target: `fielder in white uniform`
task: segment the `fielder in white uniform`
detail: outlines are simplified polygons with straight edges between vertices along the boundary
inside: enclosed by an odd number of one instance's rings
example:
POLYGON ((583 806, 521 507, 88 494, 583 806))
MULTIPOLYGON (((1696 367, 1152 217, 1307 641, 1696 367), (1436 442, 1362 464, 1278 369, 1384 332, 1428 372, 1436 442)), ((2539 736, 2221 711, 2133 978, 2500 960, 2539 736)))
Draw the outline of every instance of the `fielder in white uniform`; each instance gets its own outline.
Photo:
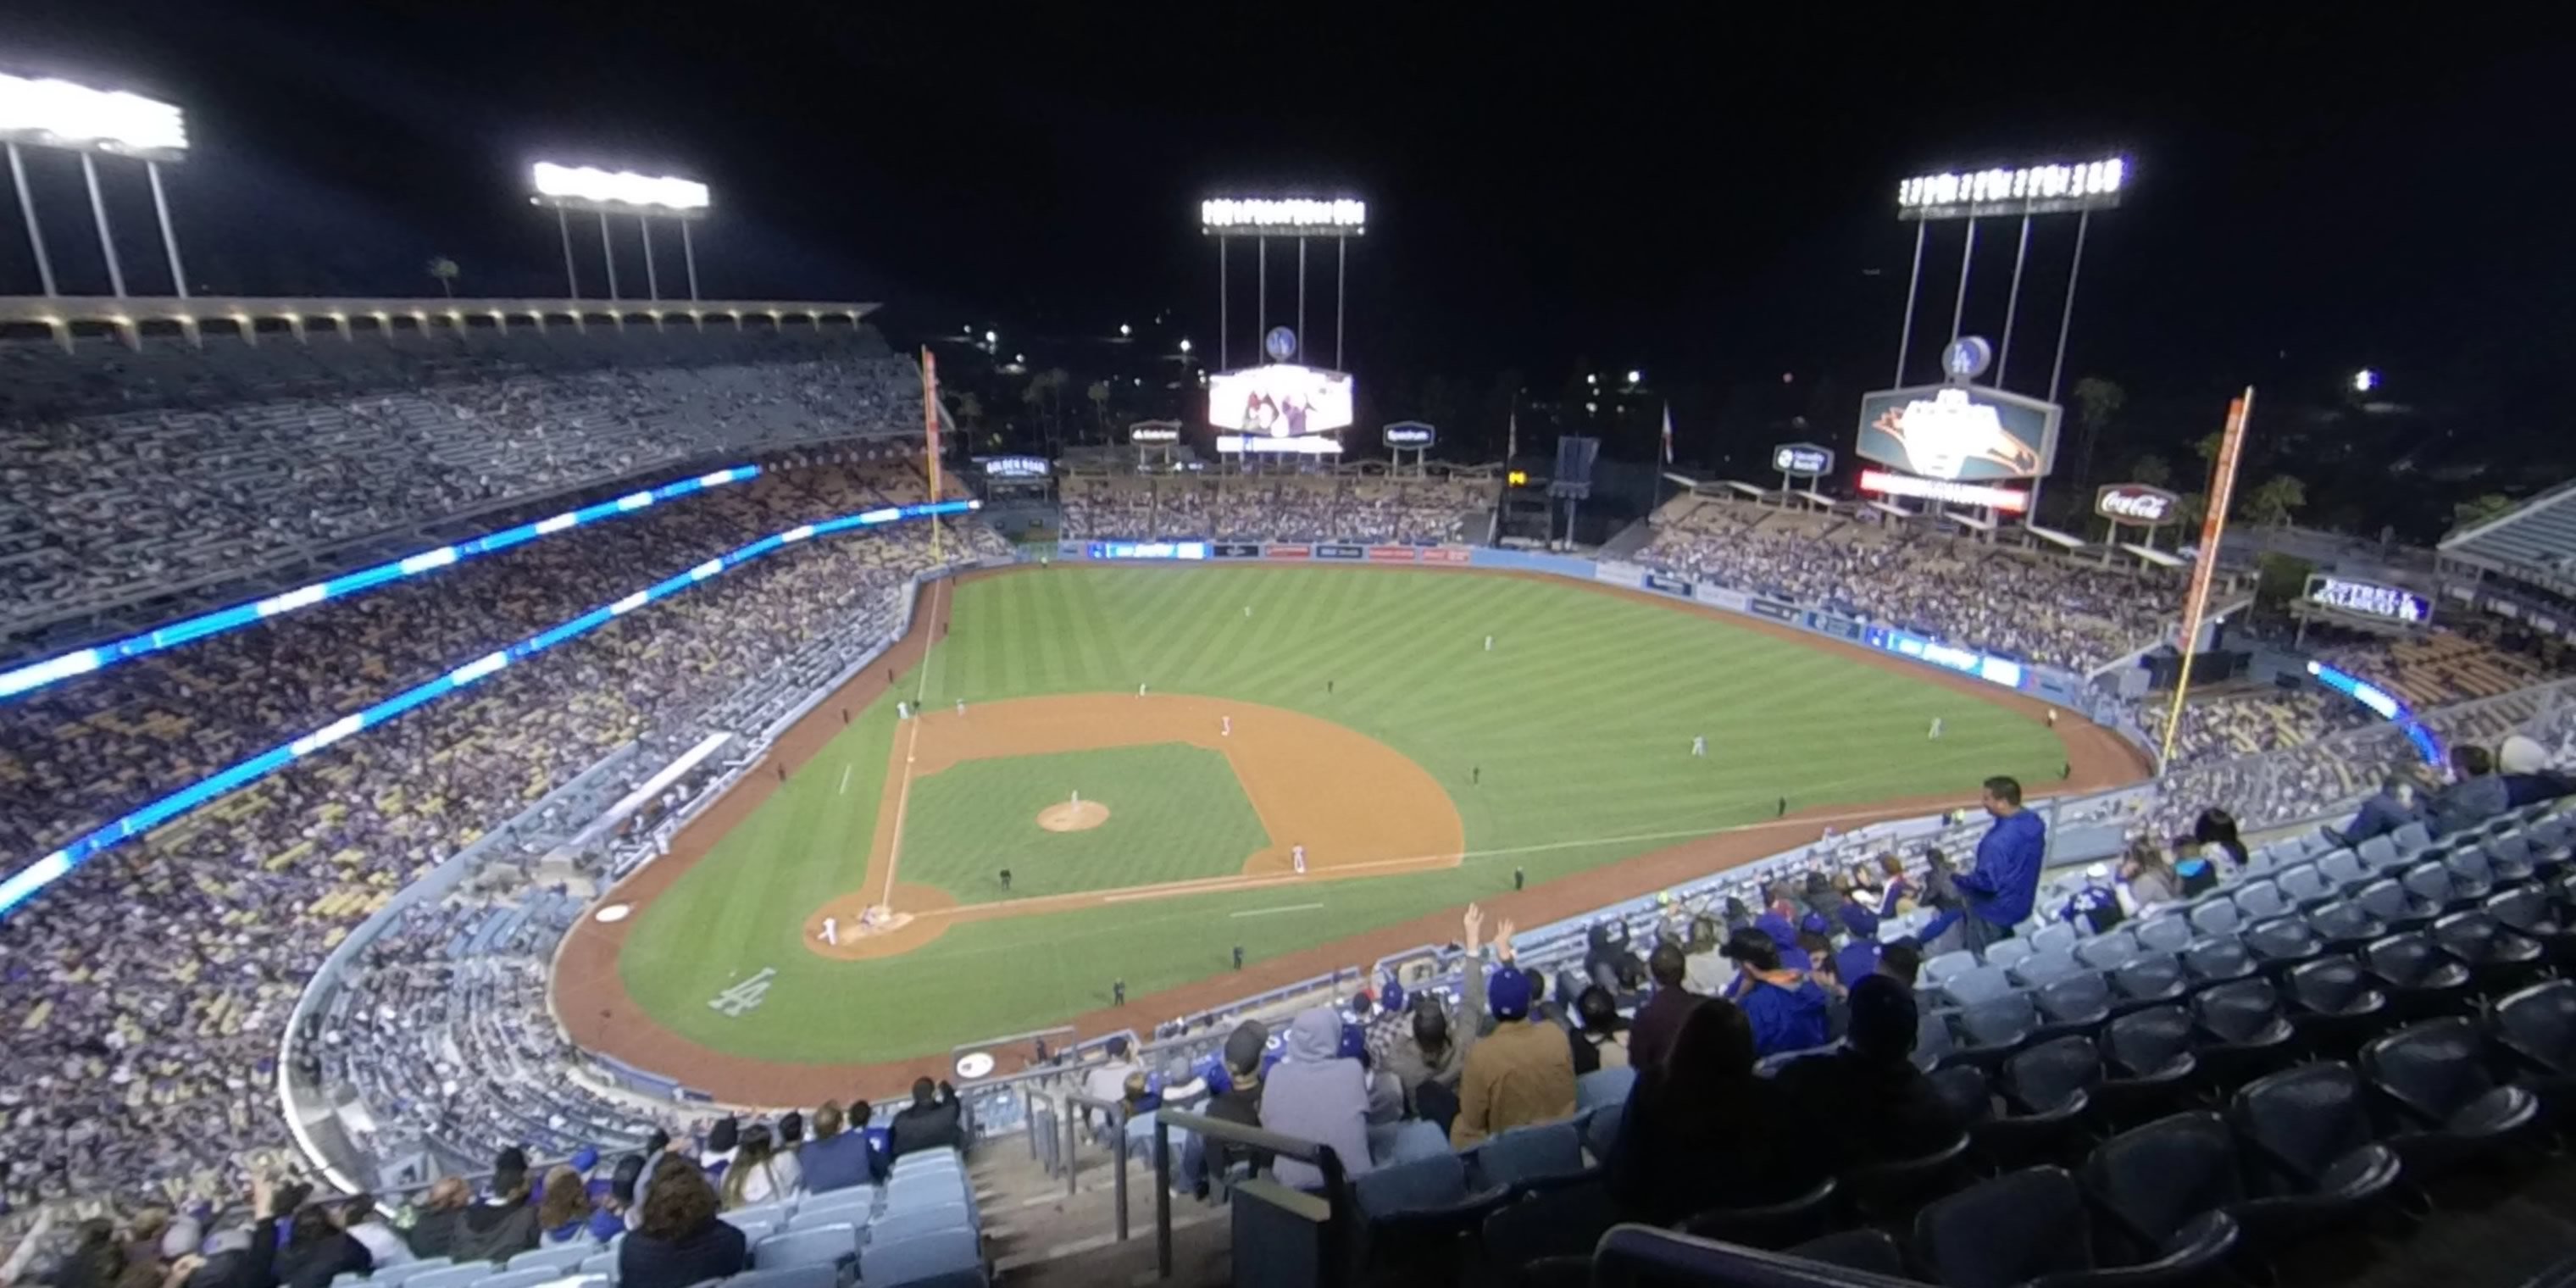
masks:
POLYGON ((1705 735, 1693 737, 1690 754, 1694 757, 1706 757, 1706 742, 1705 735))
POLYGON ((819 938, 828 945, 837 946, 837 919, 828 916, 823 923, 819 938))
POLYGON ((1483 649, 1488 652, 1492 651, 1494 643, 1494 637, 1490 635, 1486 635, 1483 641, 1483 649))
POLYGON ((1230 715, 1226 716, 1221 716, 1221 736, 1230 736, 1231 730, 1231 722, 1230 715))
POLYGON ((1138 690, 1138 696, 1141 698, 1147 696, 1147 690, 1148 686, 1144 683, 1140 683, 1138 690))
POLYGON ((1303 844, 1292 846, 1292 862, 1295 873, 1302 876, 1306 873, 1306 852, 1303 844))
POLYGON ((966 713, 966 705, 961 696, 955 703, 955 710, 957 715, 961 717, 966 713))
POLYGON ((1928 738, 1932 740, 1937 740, 1941 738, 1944 730, 1944 720, 1936 716, 1931 722, 1929 727, 1928 738))

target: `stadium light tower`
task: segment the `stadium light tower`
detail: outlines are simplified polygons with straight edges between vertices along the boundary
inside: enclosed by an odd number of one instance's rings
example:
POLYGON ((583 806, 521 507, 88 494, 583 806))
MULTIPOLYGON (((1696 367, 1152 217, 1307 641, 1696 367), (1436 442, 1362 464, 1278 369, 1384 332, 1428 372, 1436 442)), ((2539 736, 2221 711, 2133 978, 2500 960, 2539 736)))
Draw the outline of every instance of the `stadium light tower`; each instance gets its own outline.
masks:
POLYGON ((2351 379, 2351 388, 2358 393, 2366 393, 2374 391, 2380 383, 2379 373, 2375 369, 2364 368, 2355 372, 2351 379))
POLYGON ((1297 314, 1295 331, 1301 350, 1298 360, 1303 361, 1306 242, 1313 237, 1330 237, 1337 250, 1335 298, 1334 369, 1342 367, 1342 341, 1348 238, 1366 234, 1367 203, 1355 198, 1219 198, 1200 202, 1202 233, 1216 239, 1220 249, 1220 368, 1228 367, 1227 276, 1227 243, 1234 238, 1252 238, 1256 244, 1257 280, 1256 355, 1264 351, 1260 338, 1268 333, 1267 294, 1267 242, 1272 236, 1294 238, 1297 248, 1297 314))
POLYGON ((651 236, 651 218, 659 214, 680 223, 690 301, 699 299, 690 223, 705 217, 710 202, 708 185, 693 180, 539 162, 533 168, 533 204, 552 207, 557 211, 570 295, 580 298, 569 236, 569 213, 578 210, 598 215, 610 301, 619 299, 609 221, 612 215, 634 215, 639 221, 650 300, 660 300, 651 236))
POLYGON ((5 140, 11 175, 46 297, 59 295, 22 159, 21 144, 77 152, 114 297, 128 295, 99 184, 96 157, 103 155, 143 160, 177 298, 189 296, 159 169, 160 163, 183 160, 188 149, 184 118, 178 107, 129 92, 101 90, 63 80, 0 74, 0 140, 5 140))

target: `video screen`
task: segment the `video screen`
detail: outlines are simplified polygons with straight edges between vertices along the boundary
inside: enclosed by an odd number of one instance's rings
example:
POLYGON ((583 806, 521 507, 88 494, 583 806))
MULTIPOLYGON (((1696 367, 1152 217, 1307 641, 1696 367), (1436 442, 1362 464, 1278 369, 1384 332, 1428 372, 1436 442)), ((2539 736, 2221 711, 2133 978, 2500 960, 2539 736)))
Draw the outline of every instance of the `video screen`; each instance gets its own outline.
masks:
POLYGON ((1275 364, 1214 374, 1209 381, 1209 422, 1214 428, 1263 437, 1294 438, 1344 429, 1353 423, 1353 387, 1349 374, 1289 364, 1275 364))

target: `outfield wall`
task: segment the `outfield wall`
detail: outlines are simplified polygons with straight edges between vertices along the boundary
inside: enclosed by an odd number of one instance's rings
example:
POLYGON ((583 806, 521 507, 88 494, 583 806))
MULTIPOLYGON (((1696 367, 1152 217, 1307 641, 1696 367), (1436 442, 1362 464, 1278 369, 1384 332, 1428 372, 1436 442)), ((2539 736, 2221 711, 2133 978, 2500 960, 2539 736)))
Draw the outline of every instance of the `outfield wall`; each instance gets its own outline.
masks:
POLYGON ((1153 541, 1059 541, 1053 558, 1078 561, 1220 563, 1254 560, 1278 562, 1396 564, 1537 573, 1645 591, 1871 648, 1935 669, 1963 674, 2082 714, 2143 748, 2147 745, 2120 704, 2075 673, 2006 656, 1951 646, 1914 632, 1720 586, 1678 578, 1634 564, 1536 552, 1484 547, 1343 542, 1260 542, 1193 540, 1153 541))

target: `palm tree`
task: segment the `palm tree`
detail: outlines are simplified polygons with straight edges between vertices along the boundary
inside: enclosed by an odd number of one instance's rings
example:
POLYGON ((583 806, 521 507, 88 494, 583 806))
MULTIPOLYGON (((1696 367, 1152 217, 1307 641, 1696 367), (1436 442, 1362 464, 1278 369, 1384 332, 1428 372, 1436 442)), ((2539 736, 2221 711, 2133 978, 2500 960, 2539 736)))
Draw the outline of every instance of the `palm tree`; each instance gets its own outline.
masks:
POLYGON ((448 298, 453 298, 453 283, 460 274, 459 265, 452 259, 442 255, 429 260, 426 269, 428 275, 437 280, 448 298))
POLYGON ((2077 468, 2078 487, 2091 484, 2091 463, 2100 432, 2124 409, 2125 392, 2119 385, 2108 379, 2090 376, 2078 379, 2071 392, 2077 405, 2077 419, 2080 435, 2077 468))
POLYGON ((1106 425, 1106 410, 1111 394, 1110 384, 1107 380, 1094 381, 1088 388, 1087 397, 1094 407, 1096 421, 1104 443, 1108 441, 1108 433, 1106 425))
POLYGON ((2274 526, 2288 525, 2293 512, 2305 506, 2304 482, 2292 475, 2274 475, 2253 489, 2245 498, 2242 509, 2244 517, 2250 522, 2274 526))

